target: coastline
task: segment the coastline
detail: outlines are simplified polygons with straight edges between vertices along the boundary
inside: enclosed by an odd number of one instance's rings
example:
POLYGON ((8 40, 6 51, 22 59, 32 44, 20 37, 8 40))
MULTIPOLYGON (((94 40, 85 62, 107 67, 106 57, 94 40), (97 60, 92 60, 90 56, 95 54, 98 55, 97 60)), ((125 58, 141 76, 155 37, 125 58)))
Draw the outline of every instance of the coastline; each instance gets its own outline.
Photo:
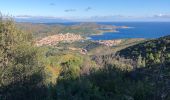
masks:
MULTIPOLYGON (((129 29, 134 28, 136 27, 123 26, 117 26, 117 28, 111 30, 111 29, 106 31, 100 30, 99 29, 100 32, 92 34, 89 36, 98 35, 102 35, 106 33, 118 33, 119 32, 118 29, 129 29)), ((86 37, 89 38, 91 37, 86 37)))

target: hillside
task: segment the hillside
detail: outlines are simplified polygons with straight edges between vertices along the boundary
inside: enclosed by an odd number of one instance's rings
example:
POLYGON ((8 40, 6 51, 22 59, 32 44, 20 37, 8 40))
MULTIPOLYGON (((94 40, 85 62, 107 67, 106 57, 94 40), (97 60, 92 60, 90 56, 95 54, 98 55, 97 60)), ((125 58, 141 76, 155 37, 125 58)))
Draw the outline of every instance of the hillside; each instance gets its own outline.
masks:
POLYGON ((117 55, 119 55, 123 57, 135 60, 138 60, 139 58, 143 58, 141 59, 146 60, 146 63, 159 63, 161 62, 161 58, 164 57, 166 58, 164 59, 169 59, 170 57, 170 36, 164 36, 166 37, 162 37, 158 39, 155 39, 151 40, 141 43, 131 46, 119 51, 118 53, 117 51, 117 55))
MULTIPOLYGON (((27 33, 20 30, 15 26, 14 22, 9 19, 4 20, 0 20, 0 90, 0 99, 3 100, 170 100, 170 69, 169 65, 170 58, 169 53, 169 43, 170 36, 163 37, 158 39, 150 40, 146 41, 137 39, 132 39, 122 40, 119 45, 107 46, 105 44, 91 41, 74 41, 70 43, 66 42, 60 42, 54 46, 47 45, 40 46, 36 46, 35 39, 29 32, 27 33), (123 48, 126 49, 119 50, 123 48), (117 51, 116 55, 114 53, 117 51)), ((48 37, 44 40, 58 40, 58 34, 53 37, 48 37)), ((78 35, 70 35, 74 37, 78 35)), ((109 43, 106 40, 105 43, 109 43)))
POLYGON ((21 30, 27 32, 32 33, 34 37, 39 39, 40 38, 41 38, 52 35, 60 34, 73 33, 77 35, 82 35, 80 36, 86 37, 90 35, 99 34, 101 34, 105 32, 114 32, 118 30, 116 29, 123 28, 127 28, 127 26, 120 26, 104 25, 96 23, 87 23, 83 22, 85 23, 76 23, 72 25, 71 23, 71 25, 63 24, 57 23, 59 24, 55 23, 54 24, 38 23, 16 23, 17 27, 21 30))

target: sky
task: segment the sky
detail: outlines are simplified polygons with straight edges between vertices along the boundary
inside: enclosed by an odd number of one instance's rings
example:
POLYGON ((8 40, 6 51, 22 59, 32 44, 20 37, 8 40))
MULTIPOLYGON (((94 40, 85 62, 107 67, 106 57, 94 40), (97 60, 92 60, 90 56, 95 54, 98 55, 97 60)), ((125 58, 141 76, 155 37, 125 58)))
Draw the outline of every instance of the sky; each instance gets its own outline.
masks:
POLYGON ((170 0, 0 0, 0 11, 2 14, 9 15, 22 18, 29 17, 41 17, 56 18, 60 18, 74 20, 82 20, 91 21, 89 20, 98 21, 130 21, 134 20, 138 21, 170 21, 170 0))

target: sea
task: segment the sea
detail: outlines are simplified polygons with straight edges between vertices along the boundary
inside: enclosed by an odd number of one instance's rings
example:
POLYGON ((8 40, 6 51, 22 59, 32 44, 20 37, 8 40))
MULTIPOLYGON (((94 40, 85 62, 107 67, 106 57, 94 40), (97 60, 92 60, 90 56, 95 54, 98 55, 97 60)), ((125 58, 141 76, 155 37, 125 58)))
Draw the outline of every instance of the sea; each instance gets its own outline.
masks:
POLYGON ((112 25, 117 26, 127 26, 131 28, 118 29, 117 32, 108 32, 104 33, 101 35, 92 35, 88 37, 92 40, 107 40, 118 39, 122 39, 139 38, 152 39, 162 37, 168 35, 170 35, 170 22, 102 22, 98 24, 112 25))
MULTIPOLYGON (((165 36, 170 35, 170 22, 96 22, 99 24, 109 25, 118 26, 127 26, 131 28, 117 29, 117 32, 106 32, 100 35, 92 35, 88 37, 88 39, 93 40, 104 40, 121 39, 126 39, 137 38, 152 39, 161 37, 165 36)), ((81 23, 82 22, 71 22, 67 23, 48 23, 48 25, 62 24, 66 26, 73 25, 81 23)))

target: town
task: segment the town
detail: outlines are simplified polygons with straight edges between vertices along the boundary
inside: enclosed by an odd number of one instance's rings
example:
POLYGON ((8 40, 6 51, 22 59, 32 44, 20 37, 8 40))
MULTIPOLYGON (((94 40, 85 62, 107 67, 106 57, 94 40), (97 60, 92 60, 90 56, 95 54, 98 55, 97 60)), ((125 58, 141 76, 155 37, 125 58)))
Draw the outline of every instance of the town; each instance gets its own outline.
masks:
POLYGON ((61 32, 60 34, 49 36, 37 41, 36 42, 37 47, 38 46, 49 45, 53 45, 57 44, 57 43, 62 41, 71 42, 82 40, 84 39, 79 35, 76 35, 72 33, 62 34, 61 32))

